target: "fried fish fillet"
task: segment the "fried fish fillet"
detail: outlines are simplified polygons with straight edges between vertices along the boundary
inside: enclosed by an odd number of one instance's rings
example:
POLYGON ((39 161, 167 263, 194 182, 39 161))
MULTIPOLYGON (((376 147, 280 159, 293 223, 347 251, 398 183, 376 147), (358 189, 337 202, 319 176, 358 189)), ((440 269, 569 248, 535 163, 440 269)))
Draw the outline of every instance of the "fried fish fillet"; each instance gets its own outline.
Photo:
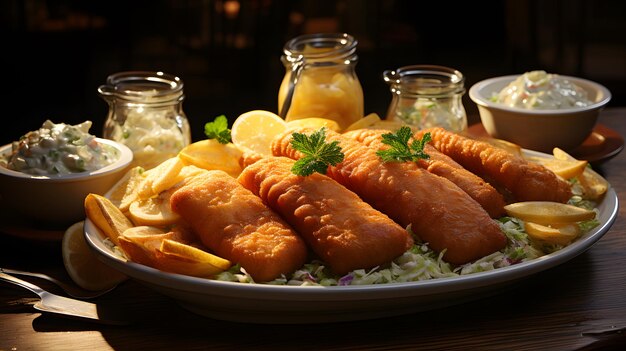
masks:
POLYGON ((485 142, 472 139, 450 132, 442 128, 430 128, 418 132, 419 136, 430 131, 433 144, 438 150, 447 155, 472 172, 485 177, 498 183, 508 190, 512 195, 511 201, 553 201, 565 203, 572 197, 571 186, 567 181, 560 178, 543 166, 530 162, 519 156, 485 142))
MULTIPOLYGON (((440 252, 445 250, 444 260, 456 264, 463 264, 500 250, 506 245, 506 238, 497 224, 480 205, 451 181, 433 174, 419 167, 413 162, 383 162, 376 154, 376 150, 366 146, 357 141, 328 130, 326 141, 338 141, 345 156, 343 162, 328 168, 328 175, 354 192, 373 207, 386 214, 402 226, 411 225, 412 231, 435 251, 440 252)), ((274 155, 282 155, 294 158, 300 157, 299 153, 291 147, 291 131, 278 136, 273 142, 272 149, 274 155)), ((313 130, 299 129, 299 133, 309 133, 313 130)))
MULTIPOLYGON (((427 170, 432 173, 445 178, 451 181, 468 194, 482 206, 492 218, 498 218, 505 214, 504 207, 506 204, 503 196, 492 186, 480 177, 469 171, 449 157, 443 154, 430 144, 426 144, 424 148, 425 153, 429 155, 429 159, 422 159, 417 162, 419 166, 427 170)), ((387 147, 382 142, 381 135, 390 132, 385 130, 359 129, 342 134, 366 145, 378 149, 387 147)))
POLYGON ((266 157, 246 167, 237 179, 242 185, 256 194, 271 208, 282 216, 304 239, 312 250, 337 274, 345 274, 356 269, 367 269, 386 264, 402 254, 413 245, 413 240, 408 232, 384 214, 376 210, 362 200, 354 193, 327 176, 317 173, 305 177, 296 175, 290 171, 295 161, 284 157, 266 157))
POLYGON ((283 274, 288 275, 302 266, 307 258, 307 248, 305 243, 281 217, 265 205, 260 198, 239 184, 236 179, 221 170, 208 171, 206 177, 198 177, 174 193, 170 200, 171 208, 183 218, 199 236, 203 244, 221 257, 240 264, 256 281, 270 281, 283 274))

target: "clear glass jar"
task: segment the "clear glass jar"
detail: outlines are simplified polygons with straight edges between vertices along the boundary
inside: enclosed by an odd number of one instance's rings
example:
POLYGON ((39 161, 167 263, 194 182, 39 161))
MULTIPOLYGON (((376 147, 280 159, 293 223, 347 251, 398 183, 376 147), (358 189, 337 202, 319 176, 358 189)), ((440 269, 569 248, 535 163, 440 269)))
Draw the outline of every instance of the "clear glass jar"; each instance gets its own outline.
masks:
POLYGON ((161 72, 128 71, 113 74, 107 77, 106 84, 98 88, 99 95, 109 104, 109 112, 104 125, 103 136, 127 145, 134 153, 133 166, 141 166, 147 169, 152 168, 167 159, 176 156, 180 150, 191 142, 190 127, 186 116, 182 108, 183 96, 183 81, 178 77, 161 72))
POLYGON ((337 122, 342 129, 363 117, 364 105, 362 88, 354 68, 359 60, 356 54, 357 39, 347 34, 342 34, 310 34, 297 37, 287 42, 284 47, 284 55, 280 58, 286 69, 286 73, 281 85, 278 96, 279 115, 288 121, 310 117, 321 117, 331 119, 337 122))
POLYGON ((386 120, 395 120, 415 126, 420 129, 438 126, 454 132, 464 132, 467 128, 467 117, 462 101, 462 97, 465 92, 463 74, 455 69, 442 66, 430 65, 413 65, 400 68, 394 71, 390 70, 384 71, 383 75, 384 81, 389 84, 392 95, 392 99, 386 116, 386 120))

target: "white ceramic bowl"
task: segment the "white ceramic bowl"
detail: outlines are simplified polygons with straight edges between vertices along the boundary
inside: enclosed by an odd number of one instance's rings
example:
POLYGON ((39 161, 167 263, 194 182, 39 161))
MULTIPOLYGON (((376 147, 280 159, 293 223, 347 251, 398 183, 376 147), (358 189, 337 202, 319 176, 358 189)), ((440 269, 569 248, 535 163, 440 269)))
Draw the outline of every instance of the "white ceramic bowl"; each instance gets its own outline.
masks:
MULTIPOLYGON (((0 199, 6 208, 14 211, 28 220, 47 225, 68 225, 85 219, 84 206, 84 199, 90 193, 105 194, 125 173, 133 158, 132 151, 124 145, 107 139, 96 138, 97 142, 113 146, 119 153, 119 157, 116 162, 98 170, 90 172, 84 172, 58 176, 37 176, 11 170, 0 166, 0 199)), ((7 154, 11 152, 11 143, 0 147, 0 154, 7 154)))
POLYGON ((495 138, 502 139, 515 143, 527 149, 551 153, 554 147, 558 147, 567 151, 571 150, 582 144, 591 133, 597 121, 600 110, 611 100, 611 92, 602 85, 585 79, 561 75, 561 77, 586 90, 589 99, 594 102, 590 106, 565 109, 537 110, 511 107, 491 101, 491 97, 499 92, 511 82, 520 76, 518 75, 510 75, 483 80, 473 85, 469 91, 470 98, 477 104, 483 126, 489 135, 495 138))

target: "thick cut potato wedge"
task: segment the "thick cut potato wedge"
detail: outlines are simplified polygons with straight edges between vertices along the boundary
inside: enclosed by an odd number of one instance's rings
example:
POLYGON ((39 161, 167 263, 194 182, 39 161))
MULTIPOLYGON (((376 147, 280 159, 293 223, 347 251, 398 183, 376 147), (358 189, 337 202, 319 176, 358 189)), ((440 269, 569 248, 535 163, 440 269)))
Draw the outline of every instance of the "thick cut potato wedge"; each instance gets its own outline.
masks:
POLYGON ((126 217, 120 209, 113 204, 110 200, 103 196, 95 194, 88 194, 85 199, 84 204, 86 215, 97 227, 105 233, 115 245, 119 245, 118 237, 128 229, 133 227, 133 223, 126 217))
POLYGON ((219 273, 227 269, 231 266, 231 262, 202 250, 192 246, 172 240, 164 239, 159 250, 159 254, 166 260, 161 263, 161 269, 177 273, 201 277, 208 277, 219 273))
POLYGON ((588 210, 571 205, 556 202, 538 201, 530 201, 526 202, 520 202, 507 205, 504 208, 509 216, 516 217, 526 222, 530 222, 547 225, 562 223, 574 223, 594 219, 596 214, 594 211, 588 210))
POLYGON ((573 241, 580 233, 580 228, 577 223, 563 224, 565 225, 547 226, 530 222, 525 222, 525 230, 531 239, 554 244, 562 245, 566 245, 573 241))

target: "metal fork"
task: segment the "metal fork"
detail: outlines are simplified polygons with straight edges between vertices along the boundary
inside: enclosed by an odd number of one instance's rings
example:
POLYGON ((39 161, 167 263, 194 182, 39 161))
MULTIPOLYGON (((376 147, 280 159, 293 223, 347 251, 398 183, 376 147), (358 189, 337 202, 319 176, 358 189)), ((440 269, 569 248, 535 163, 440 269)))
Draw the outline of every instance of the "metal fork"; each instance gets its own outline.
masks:
POLYGON ((0 272, 17 275, 28 276, 46 280, 55 284, 68 294, 70 296, 79 299, 84 299, 86 300, 95 298, 103 295, 113 290, 116 286, 104 290, 94 291, 86 290, 81 288, 64 282, 47 275, 46 274, 3 268, 0 267, 0 272))

